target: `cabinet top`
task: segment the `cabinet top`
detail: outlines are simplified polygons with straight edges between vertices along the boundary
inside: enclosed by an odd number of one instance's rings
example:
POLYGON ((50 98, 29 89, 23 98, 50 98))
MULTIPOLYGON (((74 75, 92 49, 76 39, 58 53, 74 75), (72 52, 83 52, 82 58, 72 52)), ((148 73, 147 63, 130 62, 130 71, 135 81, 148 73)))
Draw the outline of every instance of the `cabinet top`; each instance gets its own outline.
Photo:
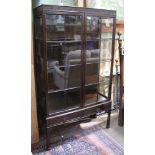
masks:
POLYGON ((50 5, 41 5, 35 8, 34 9, 34 15, 40 15, 46 13, 52 13, 57 11, 72 12, 85 13, 83 12, 95 14, 98 15, 104 15, 102 16, 107 15, 112 17, 116 17, 116 10, 110 10, 102 9, 92 8, 76 7, 66 6, 50 5))

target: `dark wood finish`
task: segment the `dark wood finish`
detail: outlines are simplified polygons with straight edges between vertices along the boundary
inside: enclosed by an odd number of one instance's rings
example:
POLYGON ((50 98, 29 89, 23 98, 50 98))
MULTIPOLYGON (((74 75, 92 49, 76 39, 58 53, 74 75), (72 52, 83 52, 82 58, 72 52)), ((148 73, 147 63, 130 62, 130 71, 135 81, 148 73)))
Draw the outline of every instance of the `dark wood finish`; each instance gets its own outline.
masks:
POLYGON ((106 128, 110 128, 110 121, 111 109, 110 109, 106 112, 108 112, 108 115, 106 128))
MULTIPOLYGON (((37 89, 37 101, 38 115, 40 122, 39 121, 39 127, 42 134, 46 130, 46 135, 47 150, 50 146, 50 131, 55 127, 85 119, 85 118, 94 116, 100 111, 106 111, 108 115, 106 128, 110 128, 111 101, 111 90, 113 66, 115 35, 116 15, 116 11, 97 9, 75 7, 57 6, 46 5, 42 5, 34 9, 35 28, 38 26, 40 29, 40 33, 36 31, 34 35, 35 37, 34 41, 35 43, 35 70, 36 74, 35 74, 37 89), (111 48, 111 57, 110 62, 111 66, 108 72, 109 81, 107 95, 103 93, 105 89, 104 87, 105 83, 100 84, 100 73, 99 71, 101 67, 98 68, 96 75, 90 75, 87 77, 88 81, 86 81, 86 76, 89 72, 89 68, 90 67, 86 68, 89 63, 87 63, 87 48, 88 40, 86 39, 88 34, 87 28, 87 24, 88 16, 93 17, 97 17, 99 23, 99 19, 112 19, 113 26, 112 29, 107 29, 112 35, 110 39, 112 41, 111 48), (58 86, 62 81, 61 79, 56 86, 56 80, 51 80, 52 84, 50 84, 52 87, 49 91, 49 82, 48 82, 50 78, 54 78, 57 66, 51 67, 47 65, 49 60, 48 53, 48 44, 51 44, 51 47, 56 44, 64 47, 59 49, 59 62, 60 66, 58 65, 59 69, 64 67, 64 69, 60 70, 61 76, 65 73, 66 66, 62 63, 67 59, 60 60, 64 57, 62 55, 67 48, 67 52, 71 52, 68 48, 70 48, 73 43, 76 44, 77 41, 81 44, 76 45, 81 51, 80 62, 78 65, 74 64, 73 66, 80 66, 81 68, 78 87, 69 87, 69 86, 61 88, 62 85, 58 86), (48 15, 55 15, 68 18, 70 16, 79 16, 81 25, 80 30, 77 31, 81 38, 80 42, 75 40, 67 41, 66 38, 66 28, 67 24, 62 25, 61 21, 57 26, 60 30, 59 34, 64 32, 65 40, 57 39, 55 41, 51 41, 48 37, 49 37, 46 22, 48 15), (41 46, 41 57, 39 54, 39 46, 41 46), (50 107, 52 103, 52 108, 50 107), (51 74, 51 77, 48 75, 51 74), (88 100, 88 103, 85 101, 88 100), (60 105, 55 104, 59 103, 60 105), (76 101, 77 103, 75 107, 76 101)), ((106 32, 98 23, 97 32, 95 35, 98 35, 97 43, 92 42, 94 47, 93 50, 96 48, 101 51, 101 32, 106 32)), ((100 53, 98 59, 97 64, 100 66, 101 62, 101 58, 100 53)), ((107 78, 106 75, 101 75, 104 80, 107 78)), ((58 30, 50 30, 54 33, 58 30)), ((50 29, 52 29, 54 24, 53 22, 50 29)), ((58 59, 54 60, 55 56, 52 60, 58 61, 58 59)), ((78 26, 72 23, 71 25, 78 26)), ((77 35, 75 33, 70 35, 77 35)), ((50 50, 51 53, 55 51, 50 50)), ((52 19, 50 19, 49 25, 52 19)), ((76 27, 72 27, 75 29, 76 31, 76 27)), ((96 64, 96 62, 91 63, 96 64)))
POLYGON ((119 112, 118 123, 121 127, 122 126, 124 125, 124 50, 122 46, 122 41, 121 39, 117 40, 119 41, 119 49, 120 63, 120 95, 119 108, 119 112))
MULTIPOLYGON (((113 32, 112 36, 113 34, 112 39, 112 57, 111 66, 113 66, 114 61, 114 57, 115 43, 115 36, 116 22, 116 18, 113 18, 113 22, 114 24, 113 28, 113 32)), ((109 99, 111 99, 111 91, 112 89, 111 90, 112 84, 112 80, 113 76, 112 78, 113 71, 113 67, 111 67, 110 77, 109 90, 109 99)))
POLYGON ((72 111, 57 115, 53 116, 47 118, 47 125, 50 127, 52 127, 64 124, 69 122, 73 122, 82 119, 80 118, 84 118, 97 113, 97 109, 100 108, 101 110, 105 109, 109 110, 111 109, 110 102, 111 101, 107 101, 107 102, 95 104, 96 105, 87 106, 87 107, 72 111), (67 121, 68 120, 70 121, 67 121))
POLYGON ((73 13, 74 12, 88 12, 94 14, 99 14, 101 16, 108 17, 112 17, 116 18, 116 11, 114 10, 97 9, 88 8, 78 7, 71 7, 65 6, 49 5, 42 5, 34 9, 34 15, 37 16, 38 16, 45 13, 50 13, 54 12, 54 13, 58 11, 62 11, 62 12, 64 11, 73 13))

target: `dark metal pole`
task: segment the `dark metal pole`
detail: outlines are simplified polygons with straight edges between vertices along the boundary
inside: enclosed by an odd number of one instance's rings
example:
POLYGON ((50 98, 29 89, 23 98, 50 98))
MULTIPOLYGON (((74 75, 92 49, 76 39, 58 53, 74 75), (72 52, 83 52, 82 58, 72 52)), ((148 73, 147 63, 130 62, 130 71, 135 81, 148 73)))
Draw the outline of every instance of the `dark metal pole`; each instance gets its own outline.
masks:
POLYGON ((114 109, 117 110, 119 105, 119 87, 118 82, 119 84, 118 73, 118 60, 115 60, 116 64, 115 66, 116 68, 115 84, 115 98, 114 109))

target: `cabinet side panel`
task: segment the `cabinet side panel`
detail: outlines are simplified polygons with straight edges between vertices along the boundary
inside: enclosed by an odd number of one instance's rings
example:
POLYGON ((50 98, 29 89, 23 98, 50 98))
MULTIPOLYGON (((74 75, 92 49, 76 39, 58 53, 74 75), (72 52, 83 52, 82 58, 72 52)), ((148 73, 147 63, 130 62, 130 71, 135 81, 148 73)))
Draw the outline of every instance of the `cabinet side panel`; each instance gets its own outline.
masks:
MULTIPOLYGON (((39 142, 39 138, 38 125, 37 117, 36 102, 36 98, 35 85, 34 70, 34 51, 33 46, 34 48, 33 43, 33 26, 31 28, 32 32, 31 30, 31 144, 33 144, 39 142)), ((32 24, 33 25, 33 21, 32 24)))
POLYGON ((34 73, 34 67, 32 63, 31 66, 31 143, 33 144, 38 142, 39 140, 38 126, 37 119, 36 104, 36 97, 35 88, 34 73))

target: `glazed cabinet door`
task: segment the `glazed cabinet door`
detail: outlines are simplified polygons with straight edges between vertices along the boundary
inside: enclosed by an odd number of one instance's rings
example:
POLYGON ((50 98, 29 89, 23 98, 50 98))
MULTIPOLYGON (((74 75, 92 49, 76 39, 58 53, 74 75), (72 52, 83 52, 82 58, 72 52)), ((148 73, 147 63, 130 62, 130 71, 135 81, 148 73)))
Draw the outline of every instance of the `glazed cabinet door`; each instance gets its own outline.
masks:
POLYGON ((86 28, 86 43, 85 64, 85 83, 84 104, 86 105, 91 104, 95 104, 96 102, 100 102, 111 99, 110 98, 110 86, 112 67, 112 62, 113 50, 112 46, 114 46, 113 41, 114 35, 113 23, 114 19, 112 18, 106 18, 102 16, 87 15, 86 18, 87 23, 86 28), (89 52, 90 56, 88 54, 89 52))
POLYGON ((47 67, 47 90, 48 88, 47 95, 47 106, 48 116, 56 113, 63 112, 79 108, 82 102, 81 92, 82 90, 82 52, 82 48, 83 44, 82 40, 83 36, 83 14, 77 13, 58 12, 51 14, 45 14, 46 39, 47 67))

